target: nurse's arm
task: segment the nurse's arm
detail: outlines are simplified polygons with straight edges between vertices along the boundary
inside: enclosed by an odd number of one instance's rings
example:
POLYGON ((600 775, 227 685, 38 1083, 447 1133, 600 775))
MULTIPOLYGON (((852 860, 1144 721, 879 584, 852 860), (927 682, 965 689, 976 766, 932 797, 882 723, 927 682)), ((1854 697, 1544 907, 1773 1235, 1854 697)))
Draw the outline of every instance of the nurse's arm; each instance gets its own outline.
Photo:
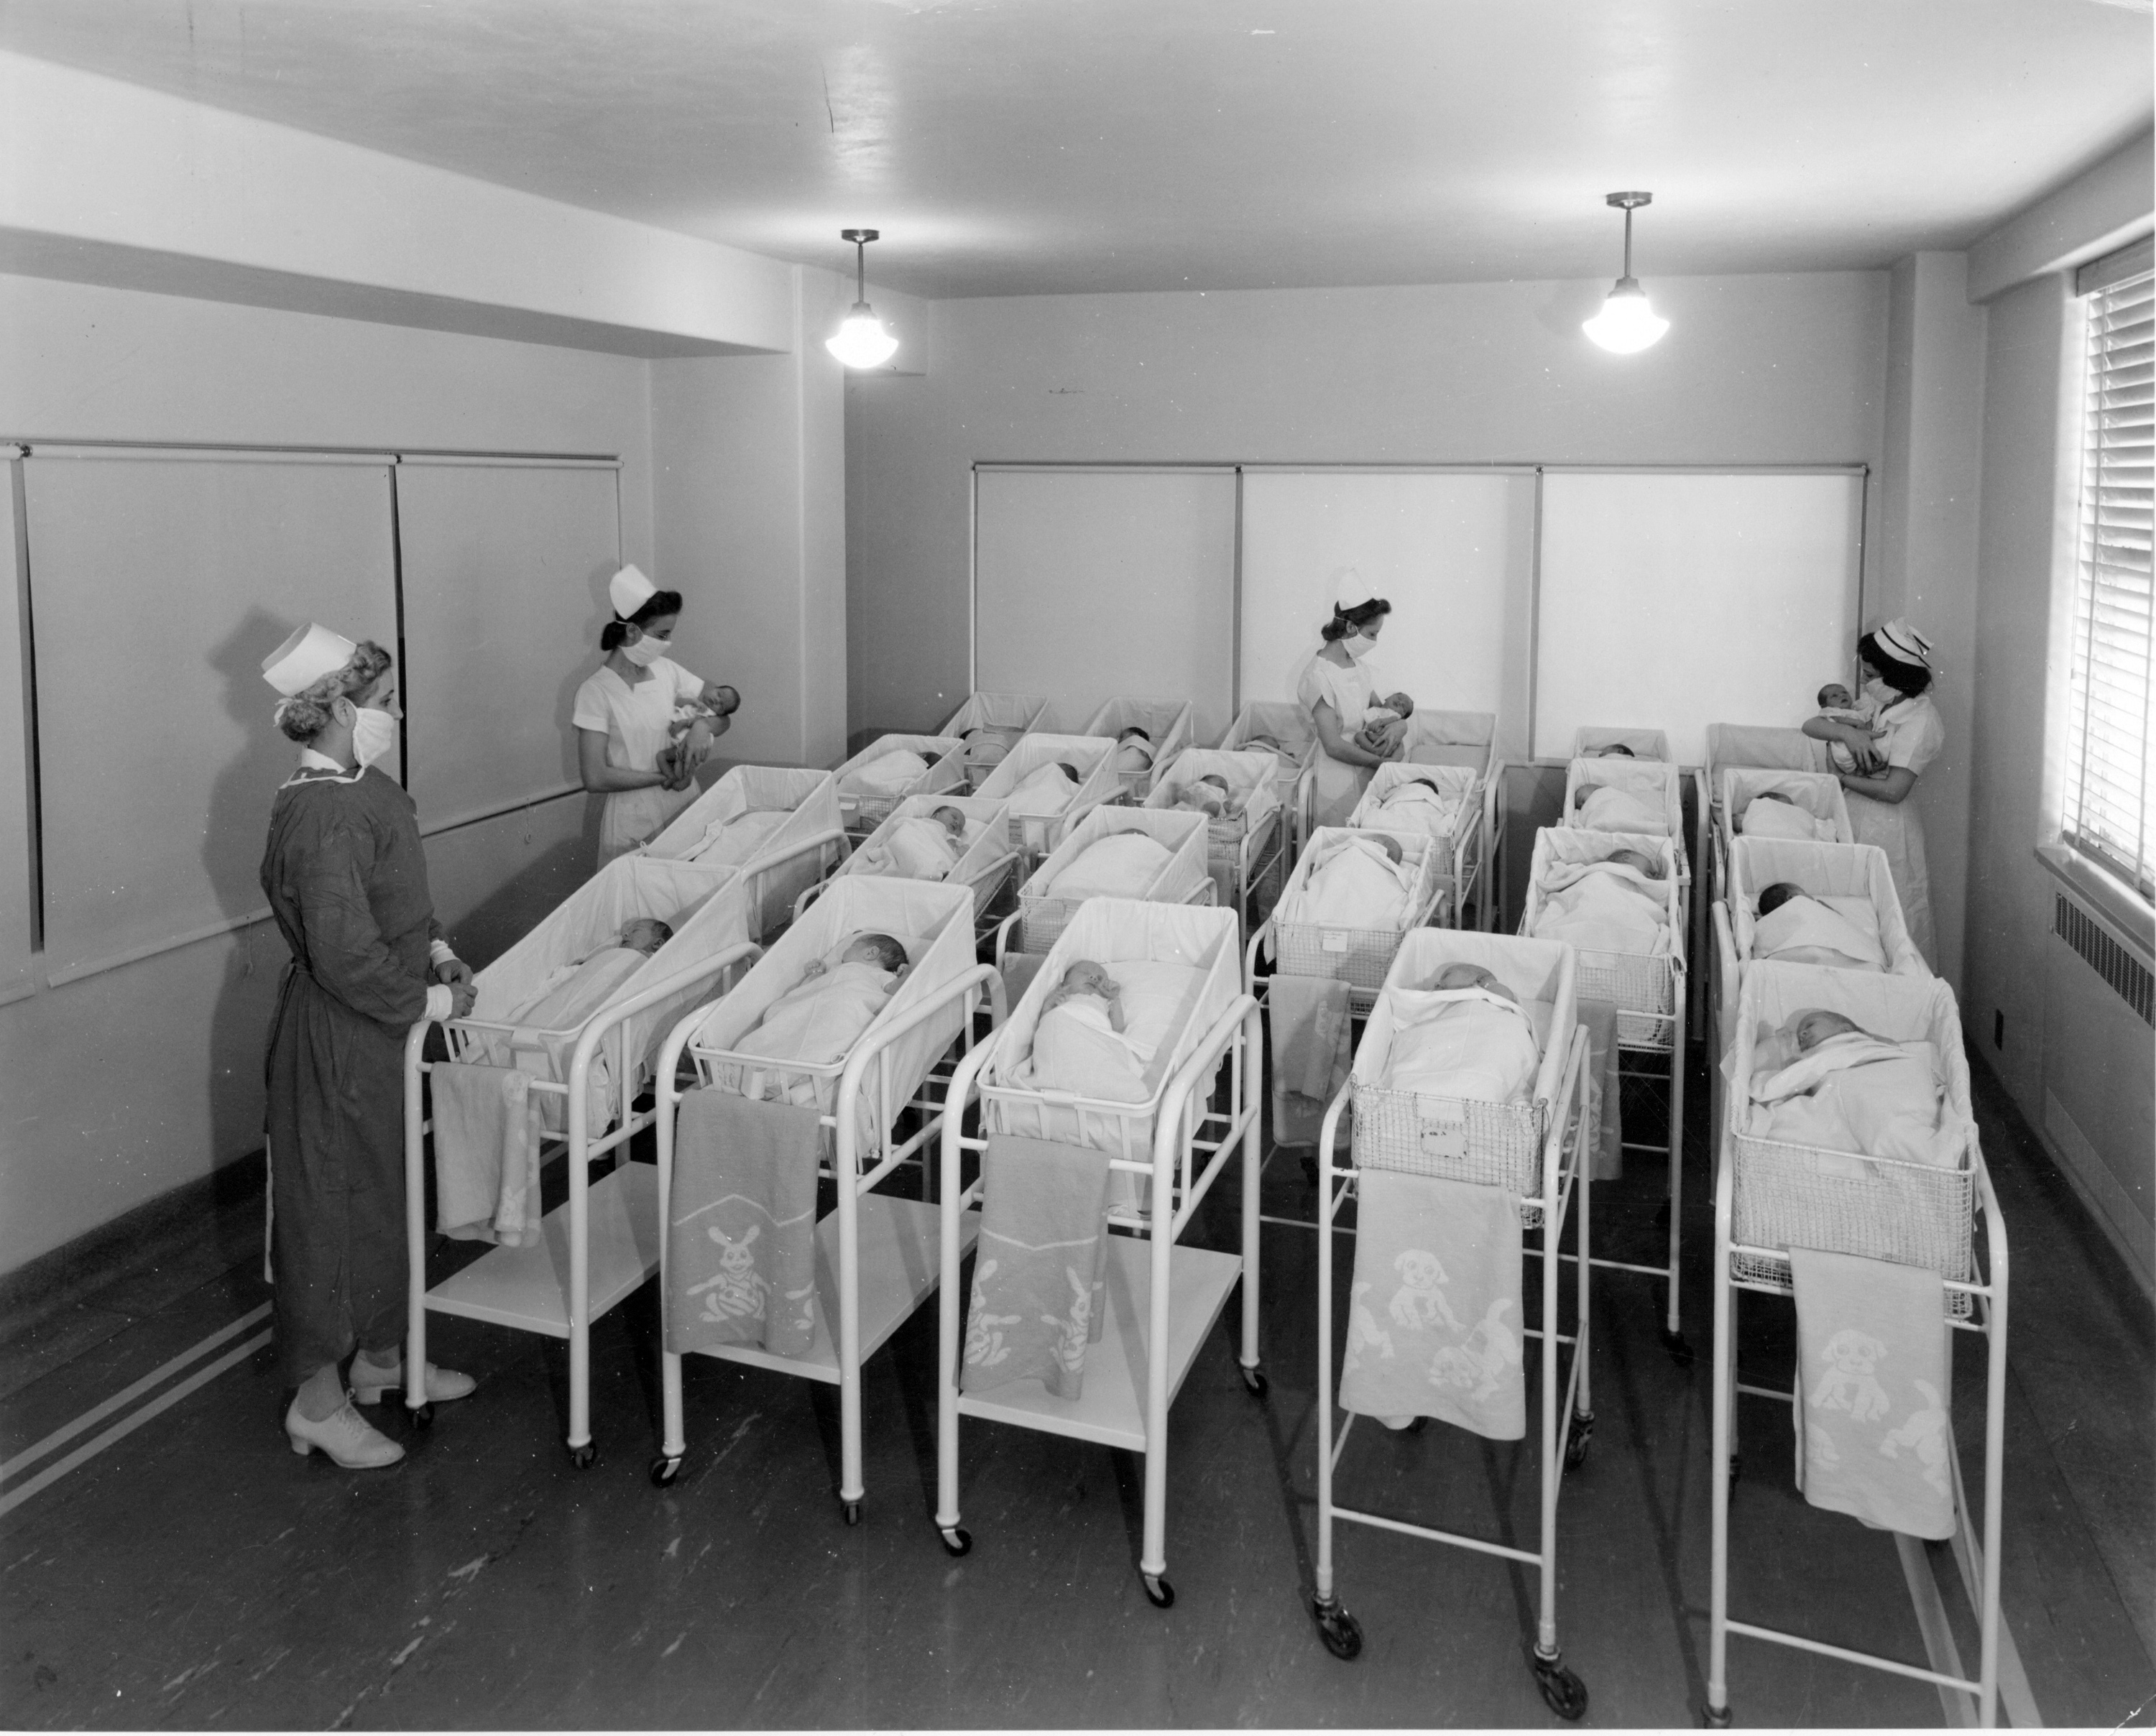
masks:
POLYGON ((1905 766, 1889 766, 1876 776, 1845 773, 1840 775, 1840 781, 1845 790, 1889 805, 1898 805, 1905 800, 1917 785, 1917 774, 1905 766))
POLYGON ((640 770, 610 766, 607 761, 608 735, 603 731, 578 728, 579 771, 584 789, 593 793, 608 793, 660 786, 666 781, 656 770, 640 770))
POLYGON ((1327 701, 1317 703, 1312 713, 1315 728, 1324 750, 1332 758, 1349 764, 1374 767, 1388 763, 1387 758, 1363 749, 1343 732, 1337 714, 1327 701))
POLYGON ((1864 728, 1820 716, 1807 719, 1800 727, 1805 736, 1832 743, 1839 742, 1849 747, 1859 767, 1870 773, 1882 769, 1885 761, 1876 745, 1876 738, 1864 728))

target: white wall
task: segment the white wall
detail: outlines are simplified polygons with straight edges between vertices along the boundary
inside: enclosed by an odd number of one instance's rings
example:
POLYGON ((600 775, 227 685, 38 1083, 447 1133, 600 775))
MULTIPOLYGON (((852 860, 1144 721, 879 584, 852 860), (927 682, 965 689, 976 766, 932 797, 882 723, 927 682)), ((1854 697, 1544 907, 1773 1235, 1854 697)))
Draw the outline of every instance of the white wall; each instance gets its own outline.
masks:
MULTIPOLYGON (((623 457, 623 545, 641 564, 654 558, 648 365, 634 359, 126 291, 0 276, 0 437, 613 452, 623 457)), ((187 946, 0 1009, 0 1272, 260 1145, 262 1043, 285 949, 265 925, 187 946)), ((429 851, 440 914, 478 958, 489 956, 590 869, 584 797, 578 796, 433 840, 429 851)), ((166 714, 150 694, 119 695, 139 721, 116 735, 119 751, 185 752, 184 721, 166 714)), ((41 596, 40 629, 94 631, 99 612, 127 607, 126 597, 90 598, 72 622, 41 596)), ((564 664, 590 663, 595 647, 562 645, 564 664)))
POLYGON ((1630 359, 1605 355, 1578 334, 1607 284, 1526 282, 1398 289, 1041 297, 933 304, 933 371, 924 379, 876 377, 849 382, 847 443, 850 687, 853 728, 921 729, 937 725, 967 693, 968 469, 976 460, 1345 462, 1614 461, 1706 463, 1880 460, 1887 280, 1882 273, 1655 280, 1650 290, 1674 325, 1661 346, 1630 359))

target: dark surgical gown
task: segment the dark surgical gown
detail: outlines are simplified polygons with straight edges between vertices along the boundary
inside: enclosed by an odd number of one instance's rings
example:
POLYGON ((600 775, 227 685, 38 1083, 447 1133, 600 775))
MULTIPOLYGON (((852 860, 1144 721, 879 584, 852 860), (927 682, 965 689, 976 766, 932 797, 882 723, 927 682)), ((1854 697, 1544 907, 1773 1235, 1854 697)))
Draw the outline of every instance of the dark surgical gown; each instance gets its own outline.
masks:
POLYGON ((277 1345, 288 1386, 362 1348, 380 1352, 403 1340, 408 1273, 403 1145, 403 1046, 427 1005, 430 943, 442 933, 433 913, 413 801, 394 781, 372 768, 356 777, 304 771, 277 793, 259 878, 292 955, 271 1027, 267 1058, 267 1135, 273 1190, 272 1255, 277 1345))

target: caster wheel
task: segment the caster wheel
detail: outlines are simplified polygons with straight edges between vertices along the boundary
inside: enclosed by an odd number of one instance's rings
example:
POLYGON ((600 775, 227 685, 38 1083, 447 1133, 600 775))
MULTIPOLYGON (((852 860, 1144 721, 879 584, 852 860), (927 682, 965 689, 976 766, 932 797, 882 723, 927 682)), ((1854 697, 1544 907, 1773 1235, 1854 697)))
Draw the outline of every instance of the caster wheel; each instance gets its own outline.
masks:
POLYGON ((1718 1708, 1710 1703, 1703 1709, 1702 1722, 1705 1728, 1723 1729, 1730 1728, 1732 1718, 1731 1708, 1726 1705, 1718 1708))
POLYGON ((1250 1395, 1261 1401, 1266 1397, 1269 1390, 1269 1381, 1261 1370, 1255 1368, 1241 1368, 1240 1371, 1243 1383, 1250 1395))
POLYGON ((424 1402, 419 1406, 411 1409, 408 1413, 410 1421, 414 1428, 424 1429, 430 1427, 434 1417, 434 1407, 431 1402, 424 1402))
POLYGON ((1359 1656, 1363 1644, 1363 1635, 1358 1623, 1337 1601, 1317 1599, 1312 1601, 1312 1613, 1321 1638, 1328 1652, 1340 1661, 1353 1661, 1359 1656))
POLYGON ((861 1521, 862 1513, 862 1503, 857 1499, 841 1502, 841 1512, 844 1523, 850 1527, 858 1526, 861 1521))
POLYGON ((678 1478, 683 1461, 680 1457, 661 1455, 654 1459, 649 1468, 649 1480, 654 1488, 664 1489, 672 1487, 678 1478))
POLYGON ((571 1464, 579 1471, 589 1470, 597 1462, 598 1456, 596 1446, 590 1442, 581 1446, 572 1446, 567 1450, 571 1464))
POLYGON ((1678 1367, 1688 1369, 1695 1365, 1695 1353, 1681 1334, 1665 1329, 1661 1334, 1662 1345, 1678 1367))
POLYGON ((1588 1706, 1588 1692, 1578 1676, 1554 1657, 1548 1659, 1531 1655, 1530 1662, 1538 1689, 1552 1711, 1568 1721, 1576 1721, 1584 1716, 1588 1706))
POLYGON ((1148 1600, 1157 1607, 1165 1609, 1173 1606, 1176 1595, 1172 1585, 1164 1575, 1142 1575, 1142 1578, 1148 1600))
POLYGON ((955 1558, 962 1558, 969 1554, 973 1545, 970 1533, 962 1527, 940 1528, 940 1535, 947 1554, 955 1558))
POLYGON ((1592 1415, 1575 1416, 1572 1432, 1564 1453, 1564 1466, 1568 1471, 1577 1468, 1587 1458, 1593 1438, 1594 1423, 1592 1415))

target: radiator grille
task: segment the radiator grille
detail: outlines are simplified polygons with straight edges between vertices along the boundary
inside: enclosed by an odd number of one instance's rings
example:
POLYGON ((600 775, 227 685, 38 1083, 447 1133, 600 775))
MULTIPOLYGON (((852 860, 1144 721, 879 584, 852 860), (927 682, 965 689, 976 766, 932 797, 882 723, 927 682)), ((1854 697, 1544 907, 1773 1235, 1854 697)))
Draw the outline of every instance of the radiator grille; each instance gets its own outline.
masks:
POLYGON ((2062 894, 2056 895, 2055 932, 2120 996, 2143 1021, 2156 1026, 2156 983, 2147 967, 2089 915, 2062 894))

